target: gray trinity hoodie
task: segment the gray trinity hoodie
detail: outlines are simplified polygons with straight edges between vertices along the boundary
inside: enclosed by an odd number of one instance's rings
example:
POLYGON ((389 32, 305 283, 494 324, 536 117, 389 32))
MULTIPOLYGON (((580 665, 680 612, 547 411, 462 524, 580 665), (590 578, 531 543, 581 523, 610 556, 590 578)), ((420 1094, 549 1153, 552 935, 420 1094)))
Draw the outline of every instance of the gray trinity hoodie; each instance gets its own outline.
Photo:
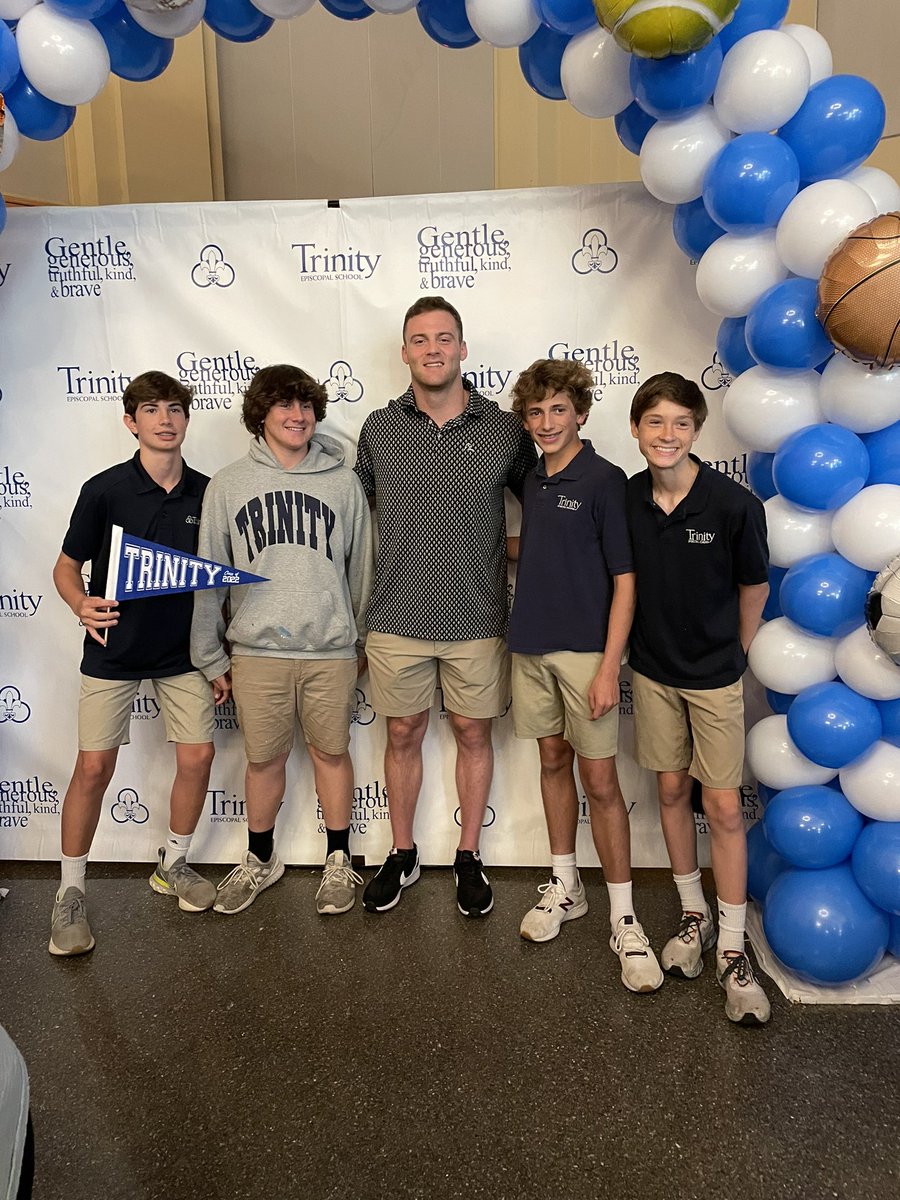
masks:
POLYGON ((217 472, 208 486, 203 505, 198 552, 200 556, 266 577, 268 582, 195 592, 190 654, 194 664, 210 681, 224 674, 231 666, 223 643, 227 638, 232 654, 289 658, 330 659, 354 658, 357 654, 358 620, 367 603, 372 579, 373 551, 369 505, 358 479, 344 461, 344 452, 334 439, 315 432, 304 460, 290 471, 281 466, 263 439, 253 442, 247 456, 217 472), (230 594, 230 620, 226 628, 221 605, 230 594))

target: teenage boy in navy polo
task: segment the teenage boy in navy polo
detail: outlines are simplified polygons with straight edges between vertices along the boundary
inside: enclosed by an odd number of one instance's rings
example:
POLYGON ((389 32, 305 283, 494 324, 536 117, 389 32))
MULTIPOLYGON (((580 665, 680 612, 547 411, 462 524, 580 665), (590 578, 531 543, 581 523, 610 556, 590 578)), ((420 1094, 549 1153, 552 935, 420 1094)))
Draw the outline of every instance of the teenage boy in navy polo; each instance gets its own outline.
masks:
POLYGON ((492 719, 504 712, 509 696, 509 663, 505 640, 508 618, 504 487, 518 493, 537 456, 516 417, 476 391, 462 376, 461 365, 467 354, 459 312, 441 296, 423 296, 408 309, 403 322, 402 359, 411 372, 407 392, 367 417, 360 433, 356 471, 378 514, 380 539, 372 597, 366 614, 368 663, 375 710, 387 718, 385 773, 394 846, 380 870, 364 889, 365 910, 380 913, 395 907, 404 889, 420 878, 413 824, 423 774, 422 745, 438 680, 456 744, 456 781, 460 813, 460 839, 454 865, 458 909, 469 918, 487 914, 494 897, 480 858, 479 841, 493 773, 492 719))
POLYGON ((216 888, 186 864, 186 856, 205 801, 213 755, 214 704, 227 698, 228 687, 212 688, 192 665, 188 648, 194 597, 189 593, 118 602, 103 598, 113 524, 126 532, 192 554, 196 554, 202 498, 209 478, 189 468, 181 454, 190 414, 191 391, 163 372, 151 371, 135 378, 123 392, 124 424, 139 443, 134 457, 88 480, 82 488, 52 576, 58 592, 85 628, 78 721, 79 752, 62 809, 61 883, 53 908, 49 953, 64 956, 86 953, 95 947, 85 905, 85 866, 101 812, 103 796, 115 770, 119 747, 128 743, 132 705, 142 679, 151 680, 164 717, 168 740, 175 743, 176 771, 170 798, 170 830, 149 883, 154 891, 177 898, 182 911, 201 912, 213 906, 216 888), (86 596, 81 571, 87 560, 91 562, 90 594, 86 596))
POLYGON ((743 678, 749 645, 758 628, 768 591, 768 558, 764 507, 754 495, 689 453, 707 416, 706 403, 698 384, 669 371, 649 378, 638 390, 631 405, 631 430, 649 466, 628 481, 627 503, 637 579, 637 604, 630 649, 635 705, 635 756, 641 765, 657 773, 661 823, 683 912, 677 931, 662 950, 662 968, 674 975, 692 979, 702 972, 704 951, 716 945, 716 977, 726 993, 726 1016, 735 1023, 762 1024, 769 1020, 771 1006, 746 957, 744 941, 747 861, 746 840, 739 793, 744 759, 743 678), (702 888, 691 799, 693 780, 699 781, 708 826, 719 919, 718 939, 702 888))
POLYGON ((541 359, 520 375, 513 390, 513 409, 544 456, 525 482, 516 592, 508 638, 512 659, 513 712, 517 737, 537 740, 541 767, 541 791, 551 850, 551 876, 537 905, 523 917, 520 936, 536 943, 556 938, 562 923, 585 915, 589 904, 575 863, 579 805, 573 770, 575 758, 590 810, 592 837, 605 874, 610 906, 611 947, 620 959, 622 983, 632 992, 655 992, 664 976, 633 908, 629 821, 616 770, 620 665, 627 643, 635 602, 635 583, 625 511, 626 475, 578 436, 592 405, 594 380, 586 366, 573 361, 541 359))

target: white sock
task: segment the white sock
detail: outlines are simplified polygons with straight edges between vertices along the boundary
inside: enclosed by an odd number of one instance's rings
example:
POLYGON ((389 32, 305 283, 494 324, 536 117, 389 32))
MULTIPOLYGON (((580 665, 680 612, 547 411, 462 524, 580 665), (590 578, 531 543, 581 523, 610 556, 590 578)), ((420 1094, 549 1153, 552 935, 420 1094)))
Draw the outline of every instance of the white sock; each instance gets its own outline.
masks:
POLYGON ((84 892, 85 888, 85 879, 88 854, 81 856, 71 857, 61 854, 61 881, 57 898, 61 898, 67 889, 73 886, 84 892))
POLYGON ((676 885, 681 903, 682 911, 686 912, 710 915, 709 907, 703 892, 700 868, 687 875, 678 875, 673 873, 673 880, 676 885))
POLYGON ((558 879, 567 891, 575 890, 579 883, 579 875, 576 863, 576 852, 564 855, 551 855, 551 874, 558 879))
POLYGON ((611 929, 615 933, 618 922, 622 917, 630 915, 634 917, 634 912, 632 896, 632 881, 624 883, 606 883, 609 898, 610 910, 610 921, 611 929))
POLYGON ((719 917, 719 928, 717 944, 717 954, 721 956, 726 952, 744 952, 744 936, 746 916, 746 902, 740 905, 727 904, 717 897, 717 905, 719 917))
POLYGON ((180 835, 169 829, 164 847, 163 862, 163 869, 168 870, 179 858, 186 857, 191 844, 192 834, 180 835))

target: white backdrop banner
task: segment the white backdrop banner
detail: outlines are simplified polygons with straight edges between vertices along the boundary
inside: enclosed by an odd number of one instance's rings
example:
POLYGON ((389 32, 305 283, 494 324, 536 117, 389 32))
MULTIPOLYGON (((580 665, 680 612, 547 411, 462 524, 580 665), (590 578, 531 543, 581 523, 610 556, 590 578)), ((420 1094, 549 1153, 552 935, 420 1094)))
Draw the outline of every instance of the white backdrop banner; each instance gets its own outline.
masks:
MULTIPOLYGON (((365 415, 405 389, 409 378, 400 358, 401 316, 418 295, 440 292, 461 310, 469 354, 463 370, 477 387, 506 407, 517 373, 540 356, 586 362, 596 376, 596 401, 585 431, 598 450, 630 473, 644 466, 627 426, 630 399, 642 379, 669 368, 700 380, 712 409, 698 451, 719 470, 746 483, 746 455, 723 427, 720 398, 729 381, 714 355, 716 322, 697 300, 692 266, 675 247, 670 212, 636 185, 315 202, 178 205, 12 210, 0 248, 0 614, 0 854, 19 859, 56 858, 62 800, 75 757, 81 630, 52 587, 51 572, 80 486, 86 478, 133 453, 134 441, 121 422, 121 392, 133 376, 150 369, 164 370, 196 389, 184 457, 208 475, 246 452, 248 436, 240 424, 241 392, 259 366, 280 362, 299 364, 326 384, 330 405, 325 429, 344 443, 353 462, 355 440, 365 415)), ((131 745, 121 750, 91 855, 96 860, 152 860, 165 835, 173 764, 152 686, 143 684, 133 707, 131 745)), ((536 745, 516 741, 508 713, 495 724, 496 772, 481 846, 487 863, 544 865, 549 853, 540 799, 536 745)), ((245 845, 242 741, 232 703, 220 711, 208 800, 192 854, 202 861, 234 862, 245 845)), ((382 760, 385 737, 364 677, 357 691, 351 746, 356 774, 352 848, 375 864, 391 846, 382 760)), ((437 692, 425 746, 425 772, 416 836, 424 863, 450 862, 458 839, 452 736, 437 692)), ((665 864, 653 780, 632 762, 631 678, 622 670, 620 778, 631 815, 635 865, 665 864)), ((307 755, 299 741, 289 764, 288 791, 278 824, 279 853, 290 863, 316 863, 323 857, 323 830, 307 755)), ((579 833, 579 862, 596 864, 585 803, 579 833)), ((758 816, 756 791, 749 780, 743 789, 746 819, 758 816)), ((517 503, 509 501, 511 531, 518 528, 517 503)))

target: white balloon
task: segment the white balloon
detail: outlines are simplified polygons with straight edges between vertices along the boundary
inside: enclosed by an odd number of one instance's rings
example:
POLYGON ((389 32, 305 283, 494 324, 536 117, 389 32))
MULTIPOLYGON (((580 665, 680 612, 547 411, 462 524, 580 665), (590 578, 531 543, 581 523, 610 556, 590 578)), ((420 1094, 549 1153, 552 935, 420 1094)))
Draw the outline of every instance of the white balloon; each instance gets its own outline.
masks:
POLYGON ((367 0, 370 7, 377 12, 384 14, 393 15, 399 14, 410 10, 416 6, 419 0, 367 0))
MULTIPOLYGON (((194 30, 200 23, 205 12, 206 0, 191 0, 176 9, 151 11, 135 8, 132 0, 126 0, 126 6, 136 23, 146 31, 159 37, 172 38, 184 36, 194 30)), ((304 6, 301 11, 306 11, 316 0, 299 0, 304 6)), ((254 5, 262 11, 260 4, 254 5)))
POLYGON ((14 21, 18 20, 29 10, 37 4, 40 0, 0 0, 0 19, 8 21, 14 21))
POLYGON ((874 202, 864 189, 843 179, 827 179, 812 184, 800 191, 787 207, 776 227, 776 242, 779 255, 791 272, 807 278, 818 279, 827 258, 844 240, 851 231, 877 214, 874 202))
POLYGON ((770 563, 775 566, 789 568, 803 558, 832 551, 834 544, 831 533, 832 513, 799 508, 780 495, 775 495, 765 502, 770 563))
POLYGON ((808 26, 796 24, 787 24, 781 27, 782 32, 791 36, 803 47, 810 64, 810 87, 833 74, 833 56, 828 42, 818 31, 808 26))
POLYGON ((647 133, 640 151, 640 173, 647 190, 658 199, 671 204, 683 203, 697 198, 701 195, 704 177, 710 162, 731 139, 729 131, 719 122, 710 106, 676 120, 668 121, 659 120, 647 133))
POLYGON ((821 766, 813 762, 800 753, 790 737, 787 728, 787 718, 783 715, 772 715, 761 720, 748 732, 746 744, 746 757, 754 775, 762 784, 780 791, 787 788, 809 784, 826 784, 838 774, 835 769, 821 766))
POLYGON ((854 564, 868 571, 879 571, 900 553, 900 484, 876 484, 864 488, 834 513, 832 523, 832 534, 836 550, 854 564))
POLYGON ((792 36, 776 30, 761 30, 742 37, 725 55, 713 98, 716 115, 727 128, 739 133, 772 131, 785 123, 800 109, 810 87, 811 69, 807 52, 792 36))
POLYGON ((842 681, 862 695, 877 701, 900 699, 900 669, 873 641, 865 625, 861 625, 839 641, 835 649, 835 667, 842 681))
POLYGON ((9 167, 15 158, 19 147, 19 135, 16 123, 10 110, 6 108, 3 130, 2 148, 0 148, 0 172, 9 167))
POLYGON ((73 19, 41 3, 24 14, 17 24, 16 38, 23 73, 35 89, 54 102, 64 105, 75 105, 89 102, 102 90, 110 74, 109 54, 102 36, 90 21, 73 19))
POLYGON ((617 44, 612 33, 604 28, 591 28, 572 38, 565 48, 561 63, 561 81, 563 90, 570 104, 585 116, 599 118, 614 116, 633 102, 633 96, 629 76, 631 56, 617 44))
POLYGON ((767 230, 756 234, 742 235, 729 233, 719 238, 705 251, 697 267, 696 284, 698 294, 703 304, 713 312, 722 317, 739 317, 747 315, 761 295, 771 287, 787 278, 788 271, 777 252, 774 231, 767 230))
POLYGON ((742 373, 731 385, 723 402, 723 414, 729 428, 738 440, 751 449, 774 453, 789 435, 807 426, 823 423, 818 399, 819 377, 815 371, 792 372, 778 371, 762 366, 756 366, 742 373))
POLYGON ((761 625, 750 646, 748 656, 750 669, 763 686, 777 692, 793 695, 814 684, 832 681, 836 674, 834 655, 837 639, 817 637, 798 627, 785 617, 780 617, 761 625))
MULTIPOLYGON (((470 24, 481 40, 495 47, 508 48, 519 46, 531 38, 541 24, 540 15, 533 0, 465 0, 466 14, 470 24)), ((372 3, 371 7, 379 8, 379 3, 372 3)))
POLYGON ((865 816, 881 821, 900 822, 900 748, 880 739, 859 759, 840 771, 840 787, 849 802, 865 816))
POLYGON ((900 186, 892 176, 885 171, 871 166, 860 166, 841 178, 863 188, 872 199, 877 213, 882 214, 900 209, 900 186))
POLYGON ((900 370, 874 370, 854 362, 842 354, 837 354, 828 363, 821 376, 820 401, 823 414, 829 422, 840 424, 856 433, 867 433, 885 428, 900 419, 900 370))

